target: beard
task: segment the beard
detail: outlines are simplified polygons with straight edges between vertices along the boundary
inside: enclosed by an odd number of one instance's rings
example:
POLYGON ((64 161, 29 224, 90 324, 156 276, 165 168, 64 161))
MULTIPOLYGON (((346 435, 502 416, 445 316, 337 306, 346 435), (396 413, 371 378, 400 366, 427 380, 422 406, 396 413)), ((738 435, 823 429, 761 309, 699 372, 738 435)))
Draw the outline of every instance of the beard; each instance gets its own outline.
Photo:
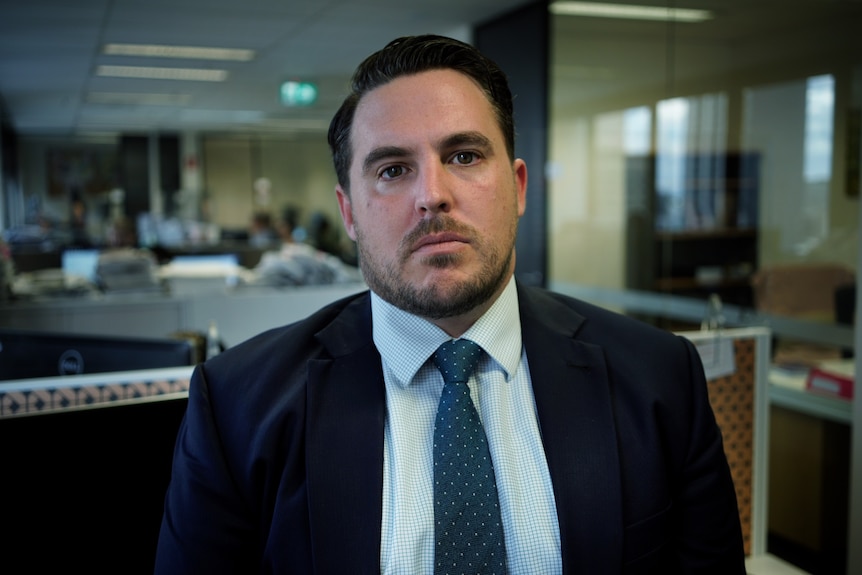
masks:
MULTIPOLYGON (((366 283, 380 297, 391 304, 414 315, 430 319, 440 319, 458 316, 467 313, 488 301, 508 279, 514 254, 514 246, 517 224, 517 219, 513 222, 506 244, 495 245, 487 242, 472 228, 443 215, 429 220, 423 220, 400 242, 394 262, 383 262, 369 250, 360 227, 355 225, 360 268, 366 283), (413 285, 403 279, 402 272, 411 257, 411 246, 425 234, 445 232, 456 232, 470 239, 470 244, 482 258, 482 266, 475 276, 455 284, 420 286, 413 285)), ((430 255, 422 259, 421 265, 443 269, 456 266, 464 257, 459 254, 430 255)))

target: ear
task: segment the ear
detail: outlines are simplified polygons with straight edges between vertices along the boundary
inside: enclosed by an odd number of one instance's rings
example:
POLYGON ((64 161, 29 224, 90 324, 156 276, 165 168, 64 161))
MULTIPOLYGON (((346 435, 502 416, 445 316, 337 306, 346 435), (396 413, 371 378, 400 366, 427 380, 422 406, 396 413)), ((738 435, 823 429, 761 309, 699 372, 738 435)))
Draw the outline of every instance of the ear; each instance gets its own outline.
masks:
POLYGON ((513 171, 517 194, 518 208, 518 215, 521 216, 525 213, 526 207, 527 172, 526 161, 517 158, 513 163, 513 171))
POLYGON ((353 241, 356 241, 356 237, 351 202, 350 197, 340 184, 337 184, 335 189, 339 206, 339 208, 343 224, 348 235, 353 241))

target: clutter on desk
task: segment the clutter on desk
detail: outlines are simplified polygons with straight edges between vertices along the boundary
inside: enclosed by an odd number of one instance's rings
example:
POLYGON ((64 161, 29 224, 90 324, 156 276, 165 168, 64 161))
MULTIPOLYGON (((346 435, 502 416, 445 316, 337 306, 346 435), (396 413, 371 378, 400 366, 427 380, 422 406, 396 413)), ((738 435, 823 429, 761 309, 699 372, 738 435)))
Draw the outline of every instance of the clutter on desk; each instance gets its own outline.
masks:
POLYGON ((817 360, 794 362, 783 362, 775 363, 770 367, 769 378, 770 383, 777 386, 843 400, 852 400, 853 396, 855 380, 855 358, 826 358, 817 360))
POLYGON ((260 262, 254 269, 256 278, 254 282, 258 285, 281 286, 314 285, 355 282, 362 281, 358 268, 344 263, 340 258, 304 243, 284 243, 279 250, 268 251, 262 254, 260 262))
POLYGON ((855 360, 849 359, 827 360, 810 369, 806 379, 805 389, 810 392, 847 400, 852 400, 854 396, 855 360))
POLYGON ((172 252, 146 248, 72 248, 63 250, 55 266, 15 273, 12 263, 0 269, 0 290, 5 288, 6 300, 52 297, 74 297, 126 293, 161 293, 179 295, 230 291, 263 287, 270 288, 362 282, 362 277, 358 268, 345 263, 339 258, 303 243, 288 243, 278 248, 262 252, 251 269, 240 263, 248 259, 246 253, 232 253, 227 245, 224 253, 217 250, 172 252))
POLYGON ((97 281, 102 290, 106 292, 132 291, 136 292, 159 291, 163 288, 156 274, 158 265, 153 254, 149 250, 133 248, 120 248, 122 249, 106 250, 99 254, 96 267, 96 275, 97 281))

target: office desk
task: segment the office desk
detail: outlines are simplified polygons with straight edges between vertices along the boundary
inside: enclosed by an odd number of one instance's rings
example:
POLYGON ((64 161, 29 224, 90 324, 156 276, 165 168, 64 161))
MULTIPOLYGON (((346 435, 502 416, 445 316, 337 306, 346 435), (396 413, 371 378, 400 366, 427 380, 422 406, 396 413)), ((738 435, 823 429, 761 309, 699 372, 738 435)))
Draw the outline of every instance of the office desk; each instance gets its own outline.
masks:
POLYGON ((835 569, 827 572, 839 572, 847 553, 850 440, 852 421, 852 401, 804 391, 804 379, 796 382, 772 382, 769 387, 769 399, 771 407, 771 432, 769 498, 769 527, 771 533, 816 555, 818 564, 835 569))
POLYGON ((816 417, 848 425, 852 424, 852 402, 819 395, 802 390, 798 390, 778 385, 770 385, 770 400, 771 404, 816 417))

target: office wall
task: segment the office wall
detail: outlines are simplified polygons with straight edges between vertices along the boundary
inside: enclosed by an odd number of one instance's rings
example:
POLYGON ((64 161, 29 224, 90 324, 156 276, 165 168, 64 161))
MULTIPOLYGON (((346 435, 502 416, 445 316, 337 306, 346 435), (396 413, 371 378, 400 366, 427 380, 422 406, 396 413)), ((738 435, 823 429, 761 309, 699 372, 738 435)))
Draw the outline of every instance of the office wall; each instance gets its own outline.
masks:
POLYGON ((213 203, 213 217, 222 227, 247 228, 252 210, 261 209, 269 211, 277 217, 287 205, 300 207, 304 218, 318 211, 325 213, 340 229, 341 223, 334 191, 336 183, 327 143, 323 134, 285 139, 271 137, 207 135, 201 139, 204 158, 204 186, 213 203), (259 194, 255 194, 255 182, 260 178, 267 178, 271 184, 269 200, 262 202, 259 194))
POLYGON ((7 227, 17 199, 17 194, 12 191, 18 189, 17 156, 14 136, 11 126, 3 115, 4 110, 0 109, 0 231, 7 227))

